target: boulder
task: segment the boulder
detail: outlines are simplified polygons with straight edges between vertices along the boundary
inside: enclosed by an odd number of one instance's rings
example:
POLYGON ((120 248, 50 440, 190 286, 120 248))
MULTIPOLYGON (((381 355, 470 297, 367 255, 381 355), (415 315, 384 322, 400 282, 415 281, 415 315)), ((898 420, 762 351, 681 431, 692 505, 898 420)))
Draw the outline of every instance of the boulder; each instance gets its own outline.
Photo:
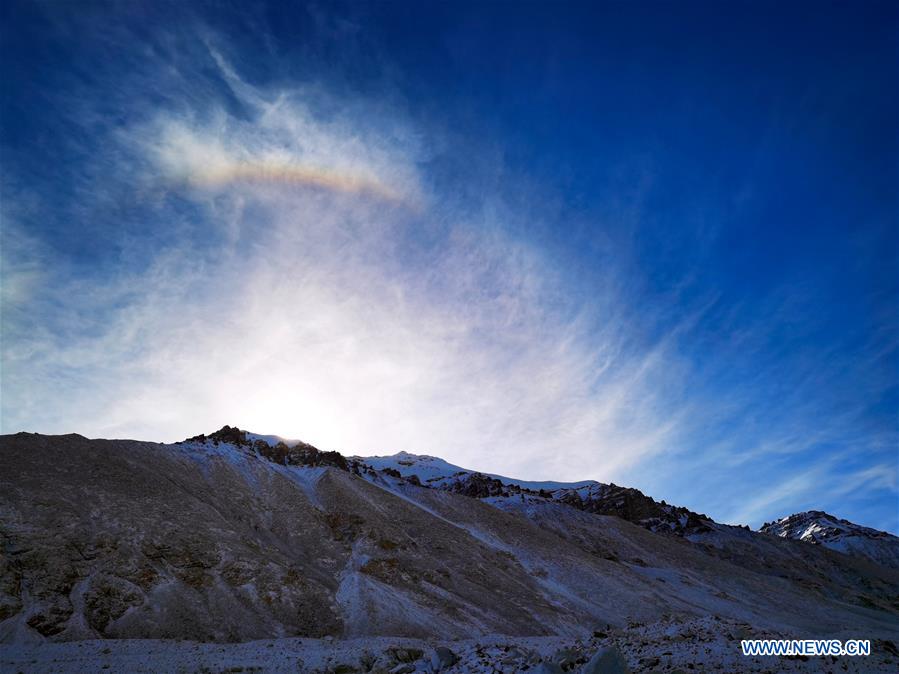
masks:
POLYGON ((585 666, 581 670, 583 674, 630 674, 626 661, 620 651, 617 648, 611 647, 599 649, 585 666))
POLYGON ((431 656, 431 665, 433 670, 437 672, 441 671, 455 664, 458 659, 454 652, 445 646, 437 646, 431 656))

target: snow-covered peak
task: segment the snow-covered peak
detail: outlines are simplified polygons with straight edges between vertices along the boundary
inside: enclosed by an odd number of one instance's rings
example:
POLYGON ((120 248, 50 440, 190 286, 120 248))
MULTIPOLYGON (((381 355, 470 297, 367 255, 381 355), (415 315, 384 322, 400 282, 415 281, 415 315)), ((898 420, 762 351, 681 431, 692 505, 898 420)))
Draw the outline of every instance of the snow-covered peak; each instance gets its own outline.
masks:
POLYGON ((417 455, 402 451, 396 454, 387 456, 351 457, 379 471, 390 470, 398 472, 402 477, 416 475, 423 484, 431 484, 451 479, 458 476, 469 474, 473 472, 452 464, 440 458, 426 455, 417 455))
POLYGON ((818 543, 822 543, 849 535, 866 537, 878 539, 890 538, 899 539, 889 533, 855 524, 845 519, 841 519, 822 511, 813 510, 804 512, 793 514, 762 526, 761 531, 782 537, 818 543))
MULTIPOLYGON (((388 456, 351 457, 370 466, 376 470, 392 469, 404 477, 416 475, 422 484, 434 486, 445 486, 448 482, 480 472, 452 464, 440 458, 426 455, 419 455, 402 451, 396 454, 388 456)), ((576 482, 542 481, 530 481, 489 473, 479 473, 488 477, 498 480, 505 485, 515 485, 524 489, 553 491, 561 489, 587 489, 600 486, 598 482, 591 480, 576 482)))
POLYGON ((783 538, 798 540, 820 545, 843 553, 865 556, 882 564, 899 568, 899 538, 888 533, 856 524, 821 511, 814 510, 794 514, 763 525, 759 531, 783 538))

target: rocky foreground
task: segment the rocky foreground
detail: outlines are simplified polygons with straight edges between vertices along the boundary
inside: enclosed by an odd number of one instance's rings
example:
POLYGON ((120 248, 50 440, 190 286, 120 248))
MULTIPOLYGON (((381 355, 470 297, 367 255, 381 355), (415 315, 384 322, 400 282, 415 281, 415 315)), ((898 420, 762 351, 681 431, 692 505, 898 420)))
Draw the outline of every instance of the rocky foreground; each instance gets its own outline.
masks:
POLYGON ((601 631, 583 638, 484 636, 479 638, 440 642, 404 638, 308 639, 279 639, 227 644, 150 640, 98 640, 4 647, 0 661, 2 671, 47 673, 101 671, 146 673, 173 672, 256 672, 328 674, 351 674, 369 672, 376 674, 447 673, 486 674, 526 672, 537 674, 577 673, 582 674, 623 674, 630 672, 689 674, 696 672, 829 672, 894 672, 899 664, 899 654, 891 642, 877 641, 874 645, 877 654, 864 658, 812 658, 742 657, 738 641, 752 634, 774 638, 780 635, 756 632, 747 624, 712 617, 701 619, 664 619, 653 624, 601 631))
POLYGON ((451 671, 695 671, 896 671, 899 636, 899 572, 894 568, 822 546, 727 526, 614 486, 511 483, 495 477, 433 470, 407 456, 388 465, 227 429, 173 445, 25 434, 0 437, 0 634, 2 671, 451 671), (739 639, 764 638, 868 638, 875 646, 871 657, 827 659, 743 658, 739 639))

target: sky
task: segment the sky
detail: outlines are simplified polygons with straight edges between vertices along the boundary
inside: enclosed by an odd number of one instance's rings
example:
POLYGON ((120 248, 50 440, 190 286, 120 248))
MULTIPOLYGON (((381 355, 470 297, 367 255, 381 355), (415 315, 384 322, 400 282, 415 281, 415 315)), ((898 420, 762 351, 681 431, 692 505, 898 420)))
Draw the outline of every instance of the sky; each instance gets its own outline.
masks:
POLYGON ((183 2, 10 2, 0 10, 0 429, 172 442, 228 425, 291 437, 349 454, 428 453, 469 468, 528 479, 597 480, 626 485, 725 522, 753 525, 812 508, 899 534, 899 74, 895 2, 317 3, 183 2))

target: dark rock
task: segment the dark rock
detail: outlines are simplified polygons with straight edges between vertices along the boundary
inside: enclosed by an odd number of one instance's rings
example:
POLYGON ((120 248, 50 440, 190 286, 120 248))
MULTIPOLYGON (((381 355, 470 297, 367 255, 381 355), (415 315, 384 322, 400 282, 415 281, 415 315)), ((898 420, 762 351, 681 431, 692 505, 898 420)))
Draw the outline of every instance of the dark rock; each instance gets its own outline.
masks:
POLYGON ((508 496, 512 492, 519 492, 522 490, 513 486, 505 485, 499 480, 479 473, 472 473, 454 482, 449 486, 449 491, 475 498, 481 498, 501 496, 508 496))
POLYGON ((88 624, 103 635, 108 625, 120 617, 131 607, 140 605, 144 600, 139 589, 126 580, 112 576, 105 576, 101 575, 93 579, 84 597, 85 602, 84 609, 88 624))
POLYGON ((34 629, 42 635, 48 637, 58 634, 64 630, 67 622, 73 613, 73 607, 67 598, 63 597, 58 597, 56 601, 49 605, 43 607, 31 615, 27 621, 28 626, 34 629))
POLYGON ((897 657, 899 657, 899 650, 894 642, 885 639, 883 640, 874 640, 873 647, 874 652, 885 652, 897 657))
POLYGON ((262 456, 275 463, 304 466, 332 466, 349 472, 349 466, 346 459, 337 451, 322 451, 311 445, 301 442, 292 447, 288 447, 284 442, 279 442, 274 447, 261 440, 249 441, 246 431, 226 425, 219 430, 207 436, 203 434, 189 438, 187 442, 202 442, 211 441, 215 443, 225 443, 256 450, 262 456))
POLYGON ((423 651, 413 648, 404 648, 395 647, 387 649, 391 658, 397 662, 402 663, 409 663, 414 662, 422 658, 423 654, 423 651))
POLYGON ((328 670, 328 674, 355 674, 360 671, 359 669, 354 666, 347 664, 338 664, 328 670))
POLYGON ((349 472, 349 467, 346 460, 339 452, 333 451, 322 451, 311 445, 302 442, 289 449, 286 459, 286 462, 290 465, 313 466, 332 466, 340 469, 349 472))
POLYGON ((458 659, 454 652, 445 646, 437 646, 431 656, 431 666, 433 670, 438 672, 455 664, 458 659))
POLYGON ((602 515, 616 516, 656 532, 668 532, 680 535, 699 533, 711 530, 711 521, 707 516, 693 512, 687 509, 658 502, 636 489, 609 484, 600 486, 583 499, 577 491, 569 490, 557 495, 557 500, 577 509, 602 515))

